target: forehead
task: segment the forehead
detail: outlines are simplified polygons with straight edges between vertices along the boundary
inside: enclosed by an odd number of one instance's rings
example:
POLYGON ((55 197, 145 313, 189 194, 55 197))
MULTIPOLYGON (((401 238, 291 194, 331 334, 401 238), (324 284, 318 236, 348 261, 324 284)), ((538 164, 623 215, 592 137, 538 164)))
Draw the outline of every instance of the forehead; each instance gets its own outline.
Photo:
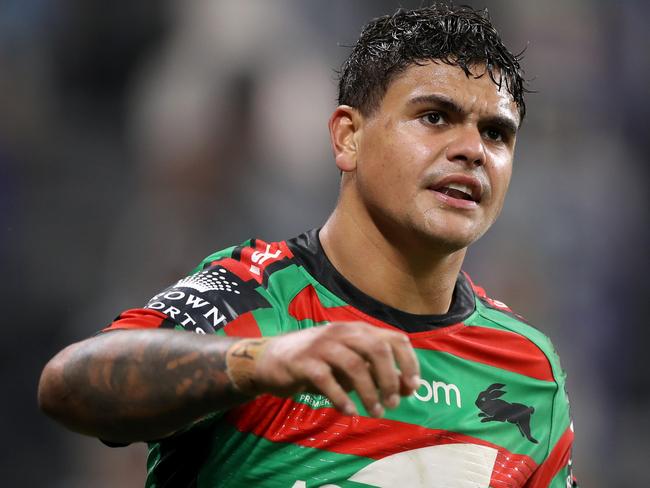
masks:
MULTIPOLYGON (((393 108, 399 105, 408 104, 409 100, 425 97, 432 94, 442 95, 451 99, 466 111, 492 115, 499 115, 509 117, 519 124, 519 112, 513 98, 507 90, 504 82, 500 87, 492 80, 484 65, 477 65, 471 66, 471 72, 475 74, 482 75, 477 78, 471 74, 467 76, 461 68, 440 62, 429 61, 421 64, 413 64, 397 75, 388 86, 381 105, 393 108)), ((495 77, 498 81, 498 71, 495 77)))

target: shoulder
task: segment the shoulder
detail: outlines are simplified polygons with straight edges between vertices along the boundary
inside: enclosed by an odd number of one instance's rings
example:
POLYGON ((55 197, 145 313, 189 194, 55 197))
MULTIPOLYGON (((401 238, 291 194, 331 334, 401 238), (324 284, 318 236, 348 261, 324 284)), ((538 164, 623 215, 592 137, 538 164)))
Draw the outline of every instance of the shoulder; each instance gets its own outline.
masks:
MULTIPOLYGON (((181 329, 203 334, 215 333, 240 336, 262 336, 260 321, 271 323, 275 322, 277 303, 267 291, 269 279, 274 272, 291 265, 293 256, 285 241, 269 242, 258 239, 252 239, 240 244, 210 254, 189 274, 153 296, 143 308, 129 310, 121 314, 107 329, 155 328, 160 327, 181 329)), ((273 334, 272 329, 265 332, 273 334)))
POLYGON ((475 295, 476 309, 474 316, 470 324, 488 329, 504 347, 509 347, 513 349, 522 364, 529 364, 537 378, 564 384, 565 375, 560 364, 559 357, 551 340, 543 331, 533 325, 520 314, 511 309, 507 304, 498 299, 491 297, 483 287, 473 282, 469 276, 465 273, 475 295))
MULTIPOLYGON (((487 356, 504 371, 517 374, 510 378, 513 391, 517 382, 521 385, 521 396, 528 399, 529 404, 534 406, 536 423, 542 421, 547 427, 547 441, 548 452, 558 444, 562 450, 571 442, 573 435, 571 424, 569 400, 566 388, 566 375, 560 363, 560 359, 549 337, 531 324, 501 301, 490 297, 484 289, 472 282, 467 275, 475 295, 476 309, 474 314, 468 321, 469 329, 477 330, 470 337, 485 344, 489 351, 487 356)), ((509 383, 504 378, 497 383, 509 383)))
POLYGON ((286 241, 268 242, 261 239, 251 239, 239 245, 230 247, 224 250, 215 252, 207 257, 195 268, 194 273, 210 272, 211 269, 217 268, 224 269, 245 281, 254 281, 261 284, 267 281, 269 276, 275 271, 290 265, 294 257, 286 241))

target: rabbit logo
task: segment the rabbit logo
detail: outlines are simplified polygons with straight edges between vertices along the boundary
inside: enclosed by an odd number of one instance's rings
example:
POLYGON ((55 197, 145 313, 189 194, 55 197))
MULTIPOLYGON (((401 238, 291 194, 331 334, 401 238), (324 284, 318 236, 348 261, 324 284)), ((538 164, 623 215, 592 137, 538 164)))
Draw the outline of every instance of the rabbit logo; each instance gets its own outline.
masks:
POLYGON ((508 422, 516 425, 523 436, 533 443, 537 444, 539 442, 531 436, 530 425, 530 417, 535 411, 534 407, 518 403, 511 403, 499 399, 505 392, 502 388, 506 385, 496 383, 491 385, 485 390, 480 393, 475 403, 481 411, 478 415, 481 419, 482 423, 493 421, 508 422))

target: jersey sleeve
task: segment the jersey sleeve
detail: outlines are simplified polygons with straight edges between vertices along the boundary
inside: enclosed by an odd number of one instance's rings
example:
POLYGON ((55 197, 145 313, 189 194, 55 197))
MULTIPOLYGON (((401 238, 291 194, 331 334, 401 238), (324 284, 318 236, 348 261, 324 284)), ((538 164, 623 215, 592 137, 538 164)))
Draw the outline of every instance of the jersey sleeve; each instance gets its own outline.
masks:
POLYGON ((269 302, 264 289, 255 278, 254 274, 240 261, 230 257, 233 248, 208 257, 190 274, 152 297, 144 307, 127 310, 122 313, 109 325, 102 332, 124 329, 142 329, 163 328, 190 331, 200 334, 214 334, 241 337, 258 337, 264 335, 275 335, 272 329, 274 320, 265 320, 264 334, 258 323, 257 317, 262 316, 267 319, 274 314, 273 308, 269 302))

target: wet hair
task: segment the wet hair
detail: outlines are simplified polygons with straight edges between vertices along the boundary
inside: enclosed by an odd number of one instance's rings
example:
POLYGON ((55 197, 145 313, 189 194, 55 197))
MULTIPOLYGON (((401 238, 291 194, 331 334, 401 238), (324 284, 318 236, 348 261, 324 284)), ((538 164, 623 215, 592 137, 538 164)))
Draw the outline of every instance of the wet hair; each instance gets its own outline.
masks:
POLYGON ((369 115, 378 108, 392 80, 399 74, 414 64, 423 64, 432 60, 461 68, 467 76, 478 78, 487 73, 500 90, 503 84, 516 103, 522 121, 526 111, 524 96, 527 91, 520 63, 523 53, 513 54, 504 45, 497 31, 491 23, 487 10, 479 11, 467 6, 436 4, 431 6, 412 10, 399 9, 393 14, 380 17, 369 22, 363 29, 358 40, 340 72, 338 102, 356 108, 364 115, 369 115), (477 69, 477 65, 486 67, 477 69))

